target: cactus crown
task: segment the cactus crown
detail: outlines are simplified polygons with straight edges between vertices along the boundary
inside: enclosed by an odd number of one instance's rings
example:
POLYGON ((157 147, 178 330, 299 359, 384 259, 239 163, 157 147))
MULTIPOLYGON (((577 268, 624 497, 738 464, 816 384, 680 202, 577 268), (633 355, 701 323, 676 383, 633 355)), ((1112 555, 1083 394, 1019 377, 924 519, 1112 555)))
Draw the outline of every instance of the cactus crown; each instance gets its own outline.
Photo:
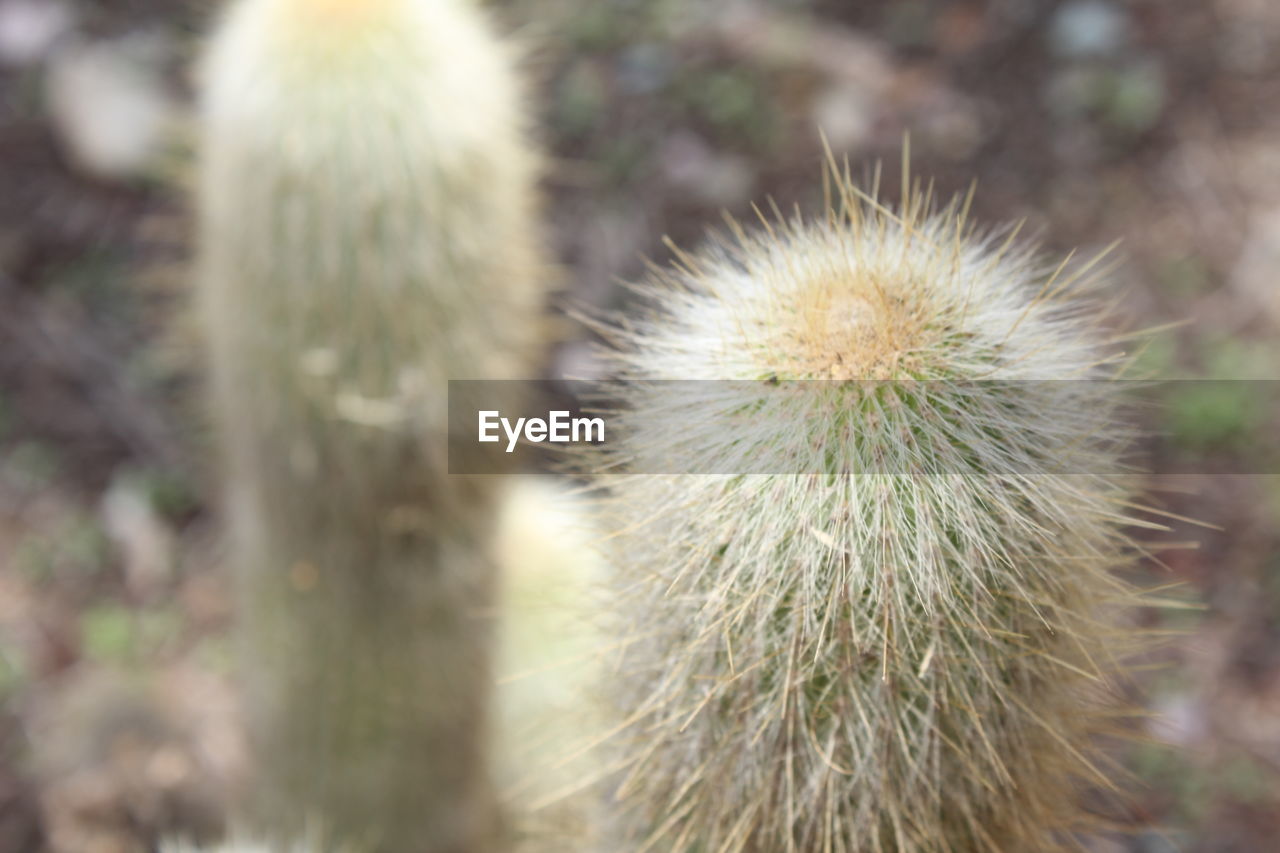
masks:
POLYGON ((808 222, 798 215, 767 221, 753 234, 732 222, 730 237, 718 236, 701 255, 680 254, 674 271, 658 272, 647 291, 661 307, 661 320, 643 325, 633 366, 649 378, 752 379, 768 377, 808 379, 1096 378, 1108 374, 1093 338, 1100 311, 1081 298, 1097 281, 1093 263, 1067 274, 1065 264, 1046 270, 1034 247, 1016 242, 1016 228, 982 234, 968 218, 969 199, 957 199, 938 211, 928 194, 916 187, 898 211, 889 209, 854 184, 847 171, 828 166, 828 198, 835 201, 822 221, 808 222))

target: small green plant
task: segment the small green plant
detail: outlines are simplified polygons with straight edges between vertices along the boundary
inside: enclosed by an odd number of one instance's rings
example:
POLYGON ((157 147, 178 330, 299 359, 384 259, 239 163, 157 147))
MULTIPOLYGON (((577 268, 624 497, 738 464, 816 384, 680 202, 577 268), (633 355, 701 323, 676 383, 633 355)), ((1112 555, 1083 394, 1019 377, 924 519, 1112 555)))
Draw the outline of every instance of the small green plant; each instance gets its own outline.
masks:
POLYGON ((257 764, 246 815, 260 837, 298 839, 309 816, 321 816, 327 839, 364 850, 474 853, 490 849, 498 832, 486 756, 495 571, 487 552, 496 499, 493 481, 447 476, 447 379, 522 379, 534 373, 542 274, 533 219, 536 162, 527 140, 511 58, 467 0, 242 0, 232 5, 213 41, 203 69, 200 300, 212 368, 213 406, 222 439, 250 741, 257 764))
POLYGON ((622 850, 903 853, 1069 850, 1091 823, 1080 796, 1086 787, 1110 785, 1107 766, 1092 741, 1117 722, 1107 683, 1129 638, 1111 616, 1135 596, 1111 571, 1131 554, 1123 527, 1132 496, 1117 455, 1123 436, 1113 415, 1123 357, 1106 344, 1089 266, 1049 265, 1009 234, 982 234, 970 225, 963 200, 938 211, 917 191, 895 211, 855 187, 846 172, 830 181, 831 209, 820 221, 766 221, 756 235, 740 229, 647 282, 650 315, 611 330, 613 374, 622 381, 616 443, 591 459, 598 472, 631 463, 633 473, 600 475, 608 490, 600 509, 616 573, 612 593, 622 652, 609 697, 617 728, 612 837, 622 850), (681 420, 652 417, 678 392, 655 380, 735 380, 733 404, 747 428, 727 431, 705 412, 724 410, 727 392, 707 391, 708 409, 685 408, 681 420), (792 473, 738 474, 754 460, 810 460, 792 473), (642 474, 636 470, 672 471, 691 458, 711 474, 642 474))

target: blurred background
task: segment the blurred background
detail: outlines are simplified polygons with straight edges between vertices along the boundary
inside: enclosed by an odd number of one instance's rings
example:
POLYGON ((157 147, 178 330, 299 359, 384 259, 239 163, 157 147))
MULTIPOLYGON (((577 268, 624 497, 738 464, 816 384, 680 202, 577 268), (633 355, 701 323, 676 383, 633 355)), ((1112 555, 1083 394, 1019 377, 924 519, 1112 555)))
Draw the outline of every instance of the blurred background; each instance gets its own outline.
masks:
MULTIPOLYGON (((617 281, 639 277, 646 257, 665 262, 664 234, 690 248, 727 212, 749 221, 752 201, 819 210, 822 132, 857 173, 884 161, 883 196, 896 199, 903 133, 910 131, 913 166, 945 198, 977 181, 976 218, 991 225, 1018 219, 1051 250, 1093 252, 1121 239, 1113 289, 1129 328, 1184 324, 1158 334, 1140 358, 1160 378, 1280 379, 1280 8, 1271 0, 757 0, 504 0, 489 5, 524 48, 534 86, 529 107, 552 158, 545 177, 547 236, 562 267, 564 299, 608 309, 624 304, 617 281)), ((223 788, 243 763, 232 696, 228 585, 209 497, 215 481, 198 396, 198 351, 188 311, 193 64, 215 3, 172 0, 0 0, 0 851, 145 851, 163 833, 217 834, 224 818, 223 788)), ((1117 748, 1116 758, 1136 776, 1129 836, 1098 840, 1099 853, 1274 852, 1280 837, 1280 476, 1153 476, 1148 500, 1169 514, 1167 539, 1196 545, 1159 551, 1134 573, 1147 586, 1182 582, 1203 608, 1137 615, 1148 627, 1179 632, 1139 680, 1153 742, 1117 748)), ((1236 471, 1266 426, 1245 384, 1186 383, 1167 414, 1165 455, 1195 454, 1198 471, 1236 471)), ((551 371, 582 372, 586 337, 567 325, 551 371)))

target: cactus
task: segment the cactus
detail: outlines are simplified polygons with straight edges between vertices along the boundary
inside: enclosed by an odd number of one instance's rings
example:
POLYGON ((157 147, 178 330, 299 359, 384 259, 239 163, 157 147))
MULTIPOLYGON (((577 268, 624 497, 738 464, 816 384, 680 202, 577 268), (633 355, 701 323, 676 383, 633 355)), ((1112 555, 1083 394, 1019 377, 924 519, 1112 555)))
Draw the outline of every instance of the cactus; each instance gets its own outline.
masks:
POLYGON ((595 693, 603 680, 601 663, 614 639, 598 630, 596 619, 603 566, 590 526, 589 504, 582 495, 555 480, 524 477, 509 490, 503 510, 497 550, 504 580, 499 611, 501 624, 497 669, 495 754, 500 758, 495 771, 516 842, 512 849, 524 853, 559 853, 594 849, 592 812, 601 807, 593 791, 602 769, 595 764, 602 751, 590 747, 602 734, 595 693))
POLYGON ((1046 265, 1013 234, 982 234, 969 224, 964 200, 940 208, 916 190, 894 211, 832 169, 830 212, 819 221, 777 218, 752 235, 740 227, 640 287, 654 307, 643 319, 610 327, 609 357, 622 401, 611 417, 612 445, 587 457, 598 472, 631 462, 630 473, 605 476, 600 513, 614 564, 617 631, 629 644, 613 683, 617 811, 608 830, 619 849, 707 853, 809 851, 944 853, 1079 850, 1079 833, 1092 826, 1084 795, 1110 783, 1094 738, 1121 722, 1110 679, 1127 636, 1114 616, 1135 594, 1112 573, 1131 553, 1123 528, 1130 489, 1116 457, 1125 435, 1114 416, 1123 357, 1105 339, 1095 273, 1046 265), (648 380, 740 380, 693 392, 648 380), (726 432, 724 413, 736 407, 750 427, 726 432), (681 459, 698 460, 705 475, 670 473, 681 459), (751 460, 774 460, 774 472, 740 474, 751 460), (786 468, 801 453, 828 463, 786 468))
POLYGON ((497 497, 490 479, 446 476, 446 379, 522 379, 535 372, 541 266, 533 220, 536 159, 528 147, 511 57, 467 0, 243 0, 233 3, 213 39, 202 69, 199 296, 211 363, 213 405, 224 451, 250 744, 257 763, 244 816, 257 834, 273 839, 297 838, 308 821, 321 820, 326 839, 363 850, 465 853, 490 849, 497 823, 485 752, 495 574, 488 552, 497 497))

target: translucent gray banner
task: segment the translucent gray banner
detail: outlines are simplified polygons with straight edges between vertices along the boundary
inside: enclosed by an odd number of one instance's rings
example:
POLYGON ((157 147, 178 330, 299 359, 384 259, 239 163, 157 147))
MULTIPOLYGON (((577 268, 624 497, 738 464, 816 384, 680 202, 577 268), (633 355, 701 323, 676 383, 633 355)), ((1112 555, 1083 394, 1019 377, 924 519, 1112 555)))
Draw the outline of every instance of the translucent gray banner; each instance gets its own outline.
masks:
POLYGON ((492 474, 543 470, 589 456, 590 467, 618 473, 736 475, 754 474, 1037 475, 1112 474, 1119 470, 1195 474, 1280 474, 1280 380, 1060 380, 782 381, 765 377, 759 381, 533 382, 458 380, 449 382, 449 471, 454 474, 492 474))

